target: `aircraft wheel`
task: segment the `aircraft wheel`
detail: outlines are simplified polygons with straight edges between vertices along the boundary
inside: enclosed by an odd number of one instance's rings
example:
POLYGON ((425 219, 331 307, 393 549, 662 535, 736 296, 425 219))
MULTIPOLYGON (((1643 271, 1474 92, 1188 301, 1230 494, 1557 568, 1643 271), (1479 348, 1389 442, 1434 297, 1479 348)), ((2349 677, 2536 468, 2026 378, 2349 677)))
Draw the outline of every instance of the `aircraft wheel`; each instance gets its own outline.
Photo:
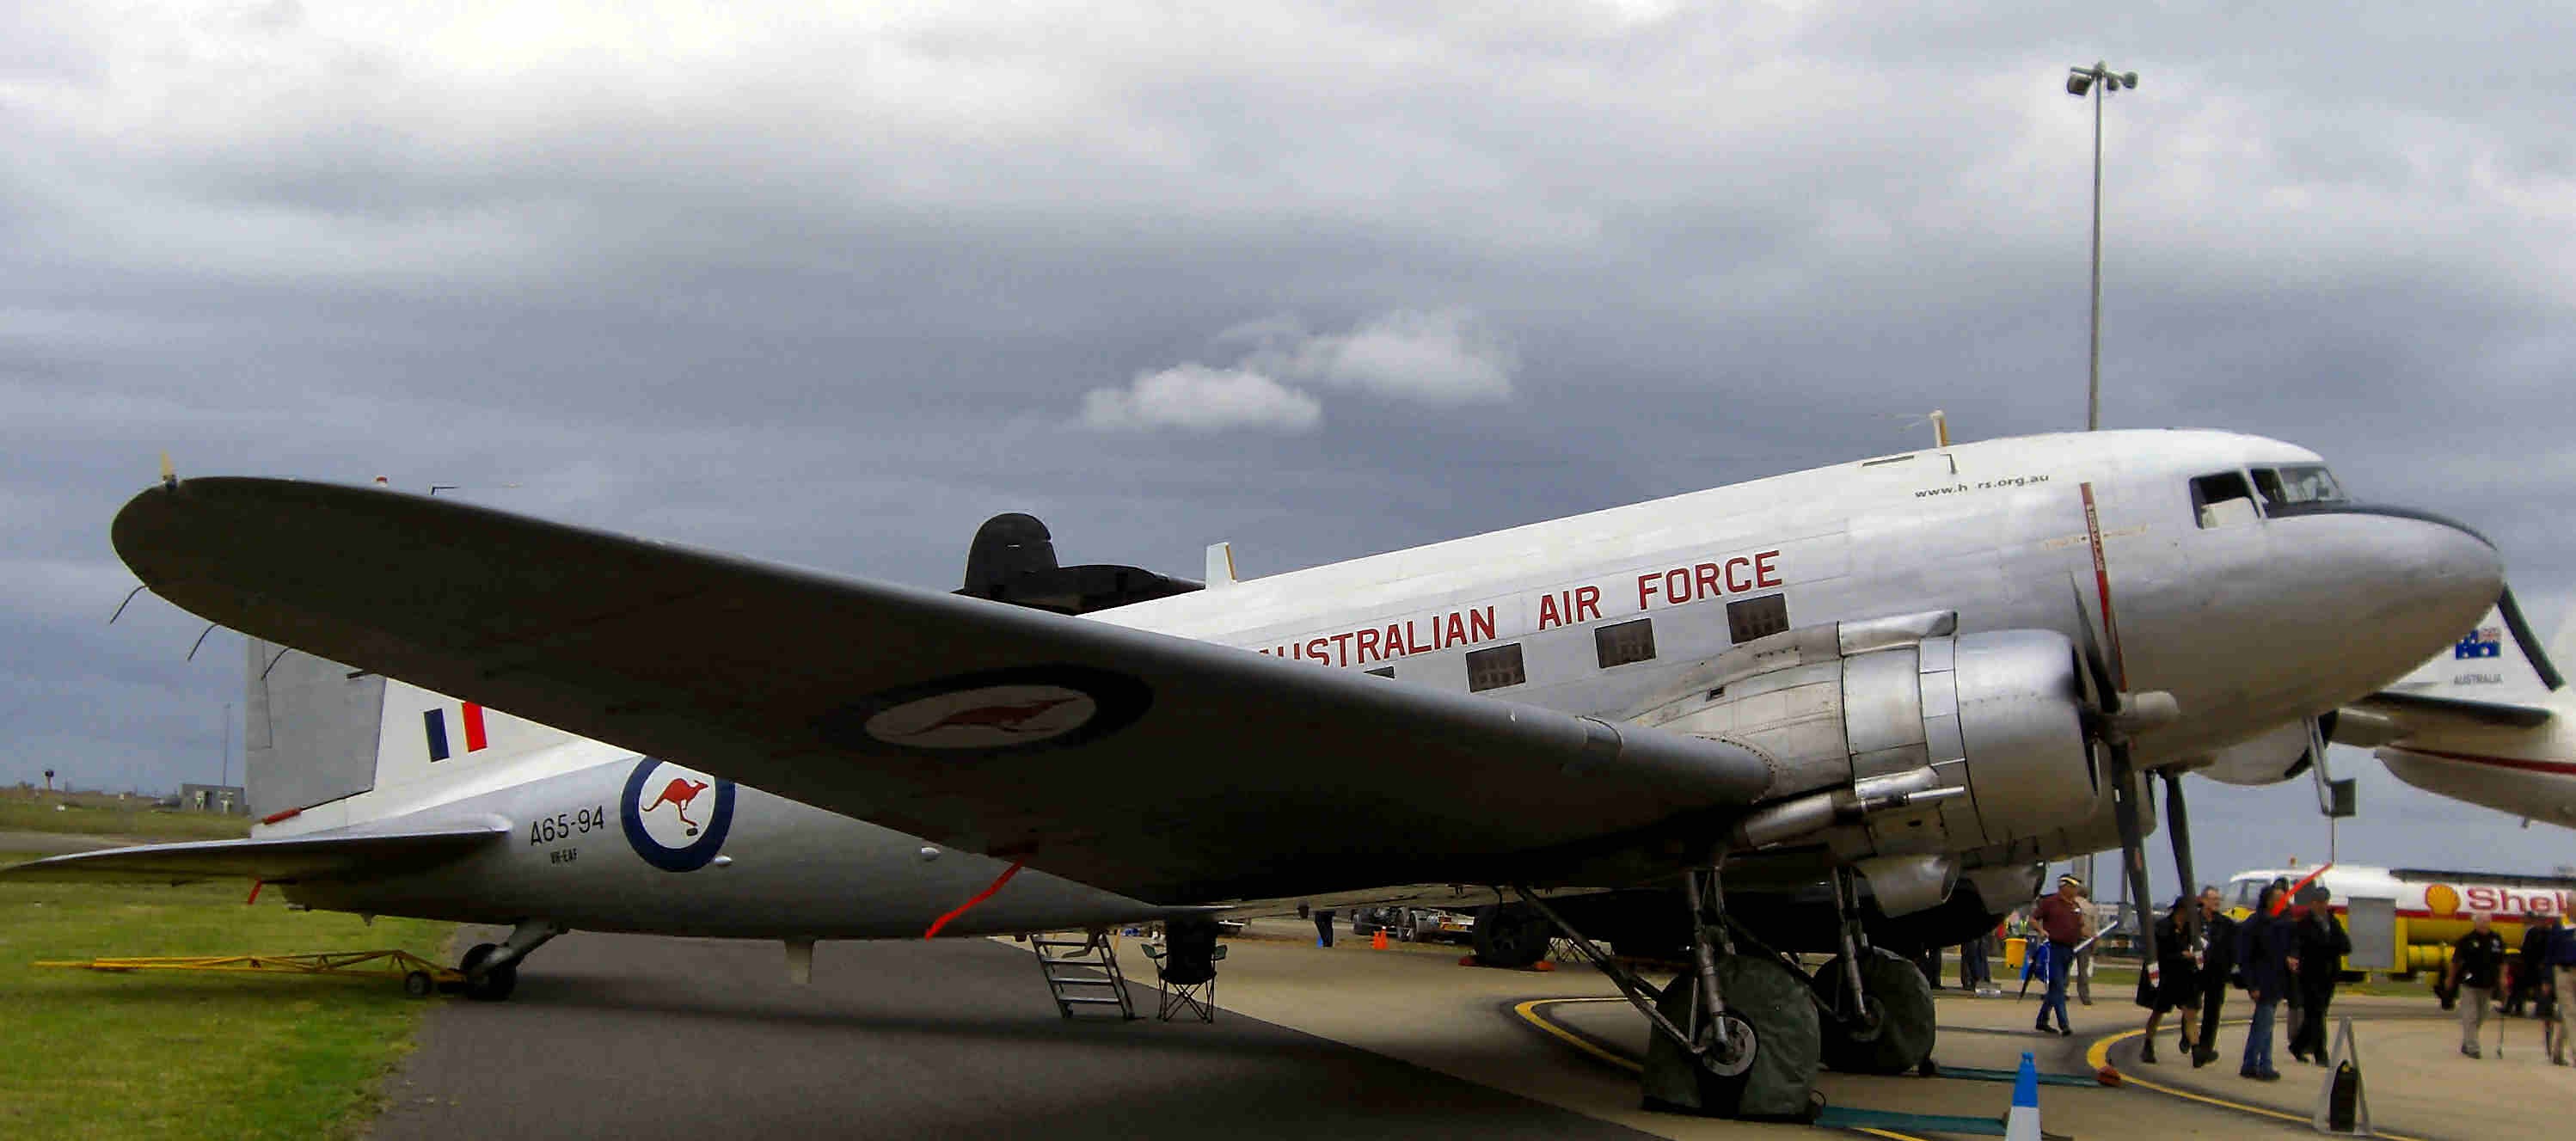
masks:
MULTIPOLYGON (((1823 1061, 1838 1071, 1854 1073, 1899 1074, 1913 1072, 1932 1052, 1936 1031, 1934 1000, 1928 983, 1916 965, 1883 948, 1871 948, 1863 954, 1860 971, 1870 1017, 1856 1026, 1829 1017, 1822 1019, 1823 1061)), ((1827 1009, 1841 1009, 1848 985, 1843 958, 1838 955, 1817 972, 1814 986, 1827 1009)))
POLYGON ((1555 932, 1554 925, 1542 914, 1524 903, 1484 905, 1478 909, 1472 936, 1472 946, 1477 958, 1485 965, 1510 968, 1528 967, 1546 957, 1555 932))
POLYGON ((406 995, 415 998, 423 998, 431 994, 435 988, 433 977, 427 971, 416 970, 408 972, 404 977, 403 985, 406 995))
POLYGON ((459 969, 469 977, 462 991, 468 998, 485 1001, 499 1001, 508 998, 515 987, 516 963, 510 963, 489 971, 478 972, 477 968, 498 949, 496 945, 487 943, 474 946, 464 956, 459 969))
MULTIPOLYGON (((1642 1082, 1648 1108, 1735 1119, 1808 1121, 1817 1113, 1814 1085, 1820 1063, 1819 1021, 1806 980, 1777 960, 1741 955, 1719 959, 1718 972, 1731 1048, 1694 1057, 1659 1033, 1651 1036, 1642 1082)), ((1657 1008, 1678 1026, 1690 1026, 1697 979, 1687 971, 1662 992, 1657 1008)))

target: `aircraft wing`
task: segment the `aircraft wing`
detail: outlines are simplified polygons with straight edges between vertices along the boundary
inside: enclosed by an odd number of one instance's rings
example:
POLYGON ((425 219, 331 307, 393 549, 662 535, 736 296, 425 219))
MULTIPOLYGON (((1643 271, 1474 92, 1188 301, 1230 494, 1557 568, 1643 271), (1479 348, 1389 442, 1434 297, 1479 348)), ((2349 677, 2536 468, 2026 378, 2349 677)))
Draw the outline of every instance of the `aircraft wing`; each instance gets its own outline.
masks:
POLYGON ((1764 798, 1773 778, 1763 757, 1729 744, 1420 687, 1216 645, 946 594, 863 581, 546 522, 447 500, 372 489, 248 477, 166 481, 131 500, 112 527, 119 555, 159 595, 204 617, 250 634, 966 850, 1013 858, 1076 881, 1160 903, 1210 902, 1409 882, 1480 882, 1600 861, 1656 872, 1701 856, 1716 824, 1764 798))
POLYGON ((171 843, 109 849, 52 857, 0 869, 0 878, 21 881, 93 881, 181 883, 220 878, 254 878, 276 883, 329 878, 356 873, 372 876, 411 871, 461 856, 498 840, 511 830, 505 824, 493 822, 449 828, 376 833, 311 834, 288 837, 171 843))

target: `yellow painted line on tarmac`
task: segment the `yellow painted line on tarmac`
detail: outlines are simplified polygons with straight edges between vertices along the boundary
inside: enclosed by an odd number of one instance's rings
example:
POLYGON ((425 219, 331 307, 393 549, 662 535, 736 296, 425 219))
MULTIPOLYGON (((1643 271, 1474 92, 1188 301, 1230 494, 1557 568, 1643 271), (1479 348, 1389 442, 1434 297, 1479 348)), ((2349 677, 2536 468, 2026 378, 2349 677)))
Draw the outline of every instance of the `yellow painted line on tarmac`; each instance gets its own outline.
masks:
POLYGON ((1567 1044, 1595 1058, 1632 1072, 1642 1072, 1641 1064, 1611 1052, 1537 1014, 1538 1008, 1551 1005, 1570 1003, 1622 1002, 1627 1000, 1616 998, 1562 998, 1530 1000, 1515 1004, 1514 1012, 1531 1025, 1567 1044))
MULTIPOLYGON (((2183 1089, 2139 1077, 2128 1071, 2119 1071, 2122 1083, 2197 1102, 2310 1126, 2312 1117, 2183 1089)), ((2109 1066, 2108 1055, 2112 1045, 2147 1033, 2142 1028, 2106 1036, 2093 1042, 2086 1053, 2087 1064, 2097 1072, 2109 1066)), ((2391 1141, 2422 1141, 2416 1137, 2376 1130, 2373 1135, 2391 1141)), ((2250 1019, 2222 1020, 2221 1026, 2250 1026, 2250 1019)))
MULTIPOLYGON (((1539 1008, 1560 1004, 1627 1002, 1623 997, 1587 997, 1526 1000, 1515 1005, 1514 1012, 1530 1025, 1592 1057, 1632 1072, 1643 1072, 1639 1063, 1602 1048, 1584 1037, 1555 1024, 1538 1013, 1539 1008)), ((1880 1129, 1854 1126, 1851 1131, 1897 1141, 1926 1141, 1914 1136, 1880 1129)))

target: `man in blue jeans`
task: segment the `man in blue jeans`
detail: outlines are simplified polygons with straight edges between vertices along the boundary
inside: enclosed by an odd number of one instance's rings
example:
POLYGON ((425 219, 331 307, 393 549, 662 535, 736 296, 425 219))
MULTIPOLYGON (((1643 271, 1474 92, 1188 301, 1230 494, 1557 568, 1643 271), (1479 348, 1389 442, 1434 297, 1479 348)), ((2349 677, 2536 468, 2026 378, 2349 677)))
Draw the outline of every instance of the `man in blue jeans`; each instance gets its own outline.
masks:
POLYGON ((2240 1068, 2240 1077, 2274 1082, 2281 1078, 2272 1061, 2273 1024, 2278 1005, 2284 996, 2297 965, 2290 949, 2291 925, 2275 912, 2277 904, 2287 885, 2277 881, 2265 888, 2252 914, 2237 927, 2236 959, 2254 1009, 2240 1068))
POLYGON ((2074 965, 2075 946, 2084 938, 2080 898, 2081 882, 2076 876, 2066 875, 2059 878, 2057 892, 2038 901, 2031 916, 2046 936, 2048 988, 2035 1028, 2044 1033, 2049 1032, 2048 1020, 2051 1010, 2056 1012, 2058 1036, 2071 1036, 2066 1003, 2069 977, 2074 965))

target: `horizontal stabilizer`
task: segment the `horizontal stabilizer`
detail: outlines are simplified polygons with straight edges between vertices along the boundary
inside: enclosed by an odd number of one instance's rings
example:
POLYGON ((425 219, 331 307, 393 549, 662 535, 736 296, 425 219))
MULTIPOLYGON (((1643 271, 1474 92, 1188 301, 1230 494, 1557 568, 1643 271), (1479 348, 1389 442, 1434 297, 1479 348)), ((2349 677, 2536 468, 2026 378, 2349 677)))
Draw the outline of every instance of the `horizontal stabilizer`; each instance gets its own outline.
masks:
POLYGON ((2554 713, 2546 707, 2386 691, 2382 691, 2353 703, 2356 708, 2391 717, 2403 727, 2400 737, 2443 728, 2478 727, 2534 728, 2548 722, 2554 713))
POLYGON ((456 858, 497 840, 511 829, 496 821, 465 826, 398 832, 336 833, 147 845, 56 856, 0 870, 0 880, 181 883, 220 878, 252 878, 273 882, 386 875, 408 872, 456 858))

